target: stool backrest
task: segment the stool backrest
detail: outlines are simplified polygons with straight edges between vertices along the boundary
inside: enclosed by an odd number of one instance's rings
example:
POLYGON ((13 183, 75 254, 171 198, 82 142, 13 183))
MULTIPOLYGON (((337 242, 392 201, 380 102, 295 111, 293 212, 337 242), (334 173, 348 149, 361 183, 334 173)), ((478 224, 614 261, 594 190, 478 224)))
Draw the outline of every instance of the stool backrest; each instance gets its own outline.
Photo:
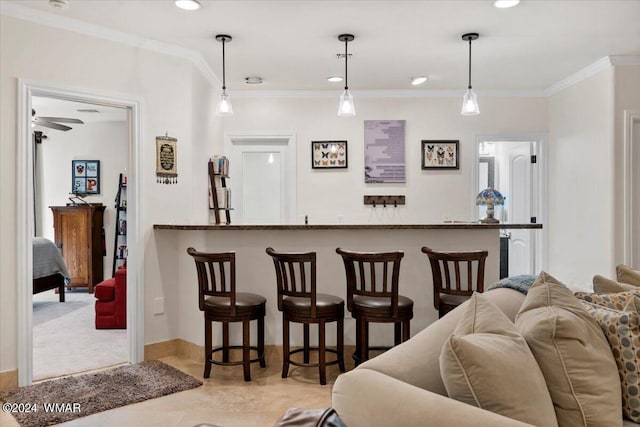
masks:
POLYGON ((388 252, 359 252, 337 248, 336 252, 342 256, 345 268, 347 287, 347 307, 351 312, 354 295, 391 298, 392 315, 397 317, 398 309, 398 291, 400 264, 404 255, 402 251, 388 252))
POLYGON ((198 252, 192 247, 189 247, 186 252, 193 257, 196 265, 199 289, 199 307, 202 312, 205 307, 205 299, 207 296, 226 297, 230 298, 230 304, 231 316, 235 315, 236 303, 235 253, 235 252, 210 253, 198 252))
POLYGON ((269 246, 265 252, 272 257, 275 269, 276 275, 278 295, 278 310, 282 310, 283 297, 288 296, 295 297, 310 298, 311 316, 316 317, 316 252, 278 252, 269 246))
POLYGON ((484 279, 485 261, 489 251, 482 250, 466 251, 437 251, 433 250, 428 247, 424 247, 420 250, 428 256, 430 262, 432 273, 434 290, 434 307, 439 310, 440 294, 445 294, 466 296, 470 297, 474 291, 482 293, 484 290, 484 279))

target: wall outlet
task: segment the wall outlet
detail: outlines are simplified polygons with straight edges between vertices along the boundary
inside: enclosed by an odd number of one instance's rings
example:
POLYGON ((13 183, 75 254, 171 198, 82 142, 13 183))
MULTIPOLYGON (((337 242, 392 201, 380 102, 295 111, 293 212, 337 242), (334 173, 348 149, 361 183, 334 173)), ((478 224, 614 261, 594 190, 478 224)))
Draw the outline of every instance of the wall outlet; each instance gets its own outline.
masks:
POLYGON ((154 298, 154 308, 153 313, 156 314, 163 314, 164 312, 164 297, 154 298))

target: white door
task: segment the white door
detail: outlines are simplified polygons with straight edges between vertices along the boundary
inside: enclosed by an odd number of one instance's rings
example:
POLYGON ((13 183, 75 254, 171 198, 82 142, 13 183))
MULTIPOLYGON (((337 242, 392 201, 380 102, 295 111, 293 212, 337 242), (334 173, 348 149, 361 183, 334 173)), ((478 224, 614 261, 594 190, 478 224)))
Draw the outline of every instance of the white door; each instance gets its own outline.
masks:
MULTIPOLYGON (((505 204, 496 208, 495 216, 501 223, 520 224, 529 224, 535 216, 535 205, 537 186, 534 177, 534 169, 537 163, 532 163, 535 158, 531 156, 536 153, 536 141, 522 140, 510 140, 478 139, 477 192, 488 187, 492 187, 499 191, 505 198, 505 204)), ((506 229, 501 232, 502 237, 508 236, 508 272, 510 276, 521 274, 535 274, 535 231, 523 229, 506 229)), ((485 214, 484 206, 478 206, 475 211, 479 218, 483 218, 485 214)))

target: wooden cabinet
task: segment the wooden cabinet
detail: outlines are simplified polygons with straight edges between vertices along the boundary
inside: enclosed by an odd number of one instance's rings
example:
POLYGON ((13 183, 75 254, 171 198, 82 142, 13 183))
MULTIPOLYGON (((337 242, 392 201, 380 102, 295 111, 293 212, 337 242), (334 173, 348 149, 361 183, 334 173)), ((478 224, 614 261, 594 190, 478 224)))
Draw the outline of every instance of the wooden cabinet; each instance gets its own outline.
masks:
POLYGON ((103 216, 105 208, 102 204, 85 204, 72 206, 50 206, 54 216, 55 244, 60 248, 72 281, 66 286, 73 287, 87 287, 89 293, 93 293, 93 286, 103 281, 103 257, 104 245, 103 216))

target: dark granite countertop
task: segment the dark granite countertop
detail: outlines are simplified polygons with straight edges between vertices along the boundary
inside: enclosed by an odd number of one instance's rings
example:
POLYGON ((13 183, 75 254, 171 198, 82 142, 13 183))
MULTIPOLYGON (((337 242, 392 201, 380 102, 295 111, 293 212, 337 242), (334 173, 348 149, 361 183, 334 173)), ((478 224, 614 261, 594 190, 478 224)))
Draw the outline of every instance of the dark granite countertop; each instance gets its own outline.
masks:
POLYGON ((410 230, 433 229, 469 229, 473 230, 484 229, 542 229, 542 224, 489 224, 458 222, 450 222, 452 223, 429 224, 333 224, 301 225, 294 224, 284 225, 238 225, 234 224, 222 225, 206 225, 154 224, 153 229, 158 230, 213 231, 218 230, 410 230))

